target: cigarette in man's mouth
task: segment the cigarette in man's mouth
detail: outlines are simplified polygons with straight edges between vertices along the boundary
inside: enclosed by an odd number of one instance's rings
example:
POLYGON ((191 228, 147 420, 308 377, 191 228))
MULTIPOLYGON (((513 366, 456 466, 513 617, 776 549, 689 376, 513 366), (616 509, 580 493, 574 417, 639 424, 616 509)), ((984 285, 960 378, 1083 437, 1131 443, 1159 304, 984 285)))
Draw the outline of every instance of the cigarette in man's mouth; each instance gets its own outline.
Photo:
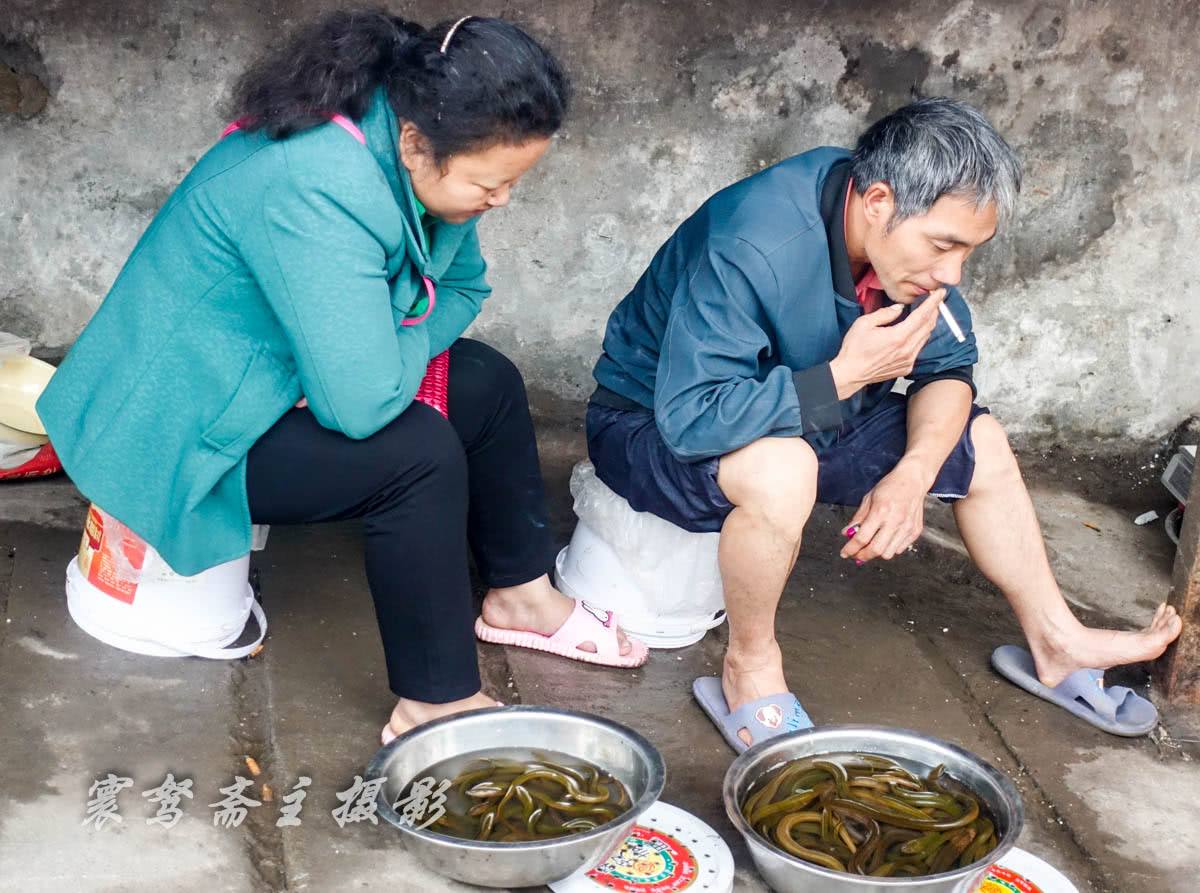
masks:
POLYGON ((965 335, 958 323, 944 303, 938 305, 940 314, 955 337, 959 343, 965 342, 965 335))

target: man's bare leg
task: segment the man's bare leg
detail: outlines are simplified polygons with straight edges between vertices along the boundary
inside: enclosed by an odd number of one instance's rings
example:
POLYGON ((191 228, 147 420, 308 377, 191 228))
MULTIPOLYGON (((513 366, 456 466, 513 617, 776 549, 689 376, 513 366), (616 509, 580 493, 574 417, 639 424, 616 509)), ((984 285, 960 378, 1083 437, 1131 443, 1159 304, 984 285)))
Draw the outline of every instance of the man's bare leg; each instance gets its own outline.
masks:
MULTIPOLYGON (((717 484, 735 507, 724 522, 719 539, 719 564, 722 575, 730 639, 723 666, 722 687, 730 711, 765 696, 787 692, 780 649, 775 636, 775 614, 785 584, 797 558, 803 530, 816 499, 817 460, 812 448, 800 438, 764 438, 720 459, 717 484)), ((738 733, 747 744, 753 742, 744 728, 738 733)))
POLYGON ((976 471, 968 496, 954 504, 954 514, 967 549, 979 569, 1006 595, 1026 636, 1042 683, 1054 687, 1075 670, 1086 667, 1102 668, 1157 658, 1181 632, 1182 623, 1174 609, 1162 604, 1148 627, 1137 632, 1087 628, 1073 616, 1059 589, 1050 566, 1035 511, 1002 427, 989 415, 978 416, 972 424, 972 438, 976 452, 976 471))

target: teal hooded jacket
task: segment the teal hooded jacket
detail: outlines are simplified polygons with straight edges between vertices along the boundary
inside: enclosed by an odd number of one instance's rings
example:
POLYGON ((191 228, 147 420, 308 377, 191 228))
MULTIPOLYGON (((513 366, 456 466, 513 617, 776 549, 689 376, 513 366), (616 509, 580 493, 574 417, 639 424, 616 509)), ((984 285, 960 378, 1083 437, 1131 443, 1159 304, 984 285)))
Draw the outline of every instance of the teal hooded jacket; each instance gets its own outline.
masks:
POLYGON ((77 340, 36 406, 68 473, 85 496, 118 518, 156 549, 177 573, 191 575, 244 554, 250 549, 250 519, 246 488, 246 456, 251 446, 303 396, 320 424, 354 439, 368 438, 409 407, 430 359, 449 347, 475 317, 489 292, 473 219, 465 224, 434 223, 427 238, 406 170, 398 161, 398 121, 381 89, 360 122, 327 123, 277 141, 260 132, 233 131, 202 157, 151 222, 100 307, 77 340), (431 303, 425 277, 437 295, 431 303))

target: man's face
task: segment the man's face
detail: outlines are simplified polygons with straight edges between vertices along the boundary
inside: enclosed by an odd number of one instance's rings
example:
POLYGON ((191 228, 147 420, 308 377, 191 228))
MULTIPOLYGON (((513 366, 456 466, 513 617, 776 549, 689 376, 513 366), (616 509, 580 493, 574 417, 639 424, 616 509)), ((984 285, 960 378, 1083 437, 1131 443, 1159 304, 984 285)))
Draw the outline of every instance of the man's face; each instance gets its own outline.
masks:
POLYGON ((925 215, 907 218, 889 231, 887 225, 894 210, 894 197, 887 183, 875 183, 863 196, 867 225, 864 244, 868 259, 890 298, 898 303, 909 304, 942 285, 952 286, 959 284, 966 259, 978 246, 993 238, 997 227, 997 211, 993 202, 977 209, 974 199, 951 195, 940 197, 925 215))

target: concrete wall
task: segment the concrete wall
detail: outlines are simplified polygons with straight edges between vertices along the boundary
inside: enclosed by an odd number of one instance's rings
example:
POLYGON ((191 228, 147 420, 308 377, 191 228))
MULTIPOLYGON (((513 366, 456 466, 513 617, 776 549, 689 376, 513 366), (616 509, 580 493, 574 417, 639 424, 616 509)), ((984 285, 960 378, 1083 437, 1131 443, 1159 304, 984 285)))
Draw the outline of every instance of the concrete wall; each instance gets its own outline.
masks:
MULTIPOLYGON (((979 104, 1022 153, 1028 169, 1017 227, 974 260, 966 293, 975 310, 984 359, 979 373, 983 398, 1018 434, 1151 440, 1200 410, 1200 293, 1193 270, 1200 204, 1193 159, 1200 116, 1200 5, 1190 0, 1014 2, 819 2, 815 0, 476 2, 449 6, 424 0, 390 6, 425 23, 465 11, 505 15, 526 24, 561 53, 577 84, 577 112, 550 156, 521 189, 515 205, 480 224, 496 292, 476 332, 514 355, 534 385, 573 400, 585 395, 606 316, 671 229, 712 191, 781 158, 820 144, 848 144, 865 124, 914 95, 949 94, 979 104)), ((321 2, 5 0, 0 7, 0 327, 33 336, 49 351, 67 346, 89 318, 155 210, 220 130, 220 104, 243 63, 287 26, 330 4, 321 2)))

